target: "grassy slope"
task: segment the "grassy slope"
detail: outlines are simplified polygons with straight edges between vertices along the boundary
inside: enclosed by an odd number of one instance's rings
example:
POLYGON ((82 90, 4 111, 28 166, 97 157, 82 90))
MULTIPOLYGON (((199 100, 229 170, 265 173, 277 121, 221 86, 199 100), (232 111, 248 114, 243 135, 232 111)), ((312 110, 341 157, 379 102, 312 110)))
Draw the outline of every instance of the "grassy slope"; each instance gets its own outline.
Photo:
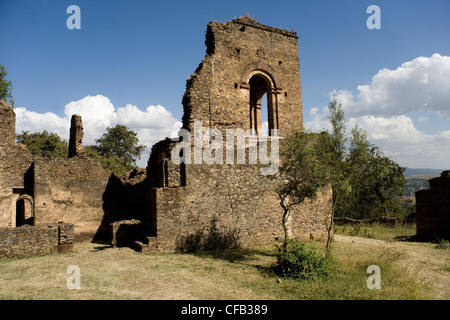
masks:
MULTIPOLYGON (((435 249, 434 245, 403 242, 404 248, 391 247, 392 241, 367 239, 360 244, 348 239, 363 239, 337 235, 333 249, 334 263, 331 267, 329 276, 322 279, 303 281, 284 279, 279 280, 271 271, 270 267, 275 261, 275 247, 271 245, 242 249, 216 251, 194 254, 167 254, 143 255, 126 248, 112 248, 90 243, 76 243, 74 254, 67 254, 0 261, 0 299, 225 299, 282 299, 286 300, 297 299, 448 299, 448 289, 437 286, 433 281, 439 281, 434 277, 425 277, 409 266, 412 262, 424 266, 429 256, 440 261, 429 266, 438 269, 436 274, 448 277, 449 250, 435 249), (367 275, 366 268, 373 263, 381 268, 382 290, 369 290, 366 285, 367 275), (78 265, 81 270, 81 290, 69 290, 65 284, 69 275, 66 272, 68 265, 78 265), (416 252, 424 259, 410 259, 409 251, 416 252)), ((323 253, 324 243, 313 242, 307 245, 314 247, 323 253)))

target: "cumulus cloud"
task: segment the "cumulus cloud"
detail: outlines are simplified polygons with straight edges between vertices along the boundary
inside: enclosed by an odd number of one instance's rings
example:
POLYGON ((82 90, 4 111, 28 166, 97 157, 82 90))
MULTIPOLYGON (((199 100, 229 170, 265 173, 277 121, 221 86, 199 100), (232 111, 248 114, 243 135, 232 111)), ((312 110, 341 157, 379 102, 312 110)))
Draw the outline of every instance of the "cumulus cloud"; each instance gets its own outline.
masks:
POLYGON ((405 114, 409 112, 420 111, 432 111, 450 120, 450 57, 441 55, 436 53, 430 57, 419 57, 404 63, 395 70, 385 69, 380 70, 371 80, 370 84, 360 85, 357 88, 358 92, 355 98, 352 92, 346 89, 335 92, 337 98, 342 104, 347 115, 352 116, 372 115, 379 116, 391 116, 405 114))
MULTIPOLYGON (((342 104, 348 123, 348 131, 356 123, 367 132, 369 141, 379 147, 401 165, 414 168, 423 167, 445 169, 450 168, 450 130, 428 134, 417 129, 411 117, 419 112, 434 112, 444 119, 450 119, 450 57, 435 54, 429 58, 421 57, 404 63, 395 70, 383 69, 376 74, 369 85, 361 85, 357 87, 358 93, 356 97, 348 90, 332 91, 330 95, 335 94, 338 101, 342 104)), ((328 114, 328 107, 319 108, 315 107, 310 110, 309 115, 311 119, 303 125, 312 131, 318 132, 330 129, 328 114)), ((424 123, 430 118, 423 116, 418 119, 418 123, 424 123)))
MULTIPOLYGON (((405 115, 386 117, 382 117, 369 115, 347 119, 348 131, 356 124, 367 132, 368 140, 373 144, 381 148, 384 153, 403 166, 413 168, 431 168, 446 169, 450 168, 450 164, 448 160, 450 157, 450 130, 434 134, 426 134, 418 130, 415 126, 411 118, 405 115)), ((318 132, 331 129, 329 123, 325 114, 318 115, 310 121, 305 123, 305 128, 318 132)))
POLYGON ((84 145, 95 144, 95 139, 99 138, 106 132, 106 128, 120 124, 125 125, 137 133, 140 143, 146 146, 147 148, 137 165, 145 166, 152 145, 165 137, 176 137, 178 131, 181 127, 181 122, 176 120, 169 111, 160 105, 149 105, 144 112, 135 105, 128 104, 124 107, 115 108, 109 99, 101 94, 94 96, 87 96, 77 101, 73 101, 67 104, 64 108, 64 116, 61 117, 53 113, 39 113, 34 111, 30 111, 25 108, 15 108, 16 118, 16 132, 21 133, 22 131, 39 132, 45 130, 56 133, 63 139, 68 140, 69 134, 71 115, 76 114, 82 115, 84 130, 84 145))

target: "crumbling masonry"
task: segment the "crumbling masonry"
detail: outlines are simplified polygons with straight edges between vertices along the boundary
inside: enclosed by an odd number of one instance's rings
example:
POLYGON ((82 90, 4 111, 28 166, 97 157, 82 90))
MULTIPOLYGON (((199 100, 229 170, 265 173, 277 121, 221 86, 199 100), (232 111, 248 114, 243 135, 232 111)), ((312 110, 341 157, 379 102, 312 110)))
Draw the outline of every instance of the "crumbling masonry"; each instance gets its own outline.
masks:
MULTIPOLYGON (((34 157, 22 146, 15 143, 15 117, 13 109, 2 100, 0 111, 0 227, 17 227, 23 224, 37 225, 62 222, 73 224, 75 237, 85 236, 96 239, 109 238, 115 245, 135 243, 136 249, 145 252, 205 249, 216 247, 245 246, 270 242, 283 237, 282 216, 279 201, 274 189, 279 180, 276 174, 260 174, 268 163, 250 161, 250 150, 271 149, 272 143, 279 143, 292 128, 302 129, 302 107, 297 34, 291 31, 265 26, 245 16, 226 23, 210 22, 206 31, 206 56, 188 80, 182 102, 184 110, 182 131, 188 133, 182 137, 195 143, 184 149, 182 157, 203 155, 211 151, 203 140, 198 141, 198 131, 206 138, 214 130, 225 135, 230 128, 240 133, 232 138, 233 162, 221 161, 217 153, 215 163, 175 161, 173 151, 183 139, 166 139, 153 146, 146 170, 136 170, 123 177, 116 177, 102 168, 97 160, 86 158, 82 143, 83 132, 81 118, 75 115, 72 119, 68 159, 45 159, 34 157), (266 129, 272 141, 259 140, 255 146, 245 138, 249 132, 262 137, 266 129), (242 138, 246 143, 238 149, 235 142, 242 138), (237 160, 240 151, 245 151, 244 161, 237 160)), ((327 191, 314 202, 308 201, 295 209, 290 222, 294 235, 300 238, 319 239, 326 237, 326 222, 331 211, 331 192, 327 191)))
MULTIPOLYGON (((187 81, 186 90, 182 101, 184 109, 183 128, 191 133, 191 141, 195 140, 195 125, 200 122, 206 136, 210 128, 225 134, 227 129, 250 131, 262 134, 263 115, 266 115, 269 134, 281 138, 294 128, 302 129, 302 112, 297 33, 263 25, 247 17, 242 17, 227 23, 210 22, 206 32, 206 55, 197 69, 187 81)), ((149 250, 187 250, 210 245, 211 240, 219 245, 250 245, 269 242, 283 237, 279 199, 274 191, 277 180, 277 175, 261 175, 262 164, 249 164, 249 144, 246 148, 246 161, 242 164, 176 164, 171 157, 172 151, 178 142, 167 139, 153 146, 147 169, 152 227, 152 236, 149 250)), ((307 202, 295 209, 291 223, 295 237, 320 239, 326 236, 326 221, 331 211, 329 191, 314 202, 307 202)), ((202 145, 201 155, 205 153, 207 147, 202 145)))

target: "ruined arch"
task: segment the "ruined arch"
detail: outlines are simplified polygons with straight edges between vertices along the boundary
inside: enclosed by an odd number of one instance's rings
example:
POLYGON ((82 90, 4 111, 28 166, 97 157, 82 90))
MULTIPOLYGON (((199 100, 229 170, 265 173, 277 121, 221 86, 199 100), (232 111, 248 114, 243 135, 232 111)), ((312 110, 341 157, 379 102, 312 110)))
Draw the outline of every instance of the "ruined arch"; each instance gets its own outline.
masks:
POLYGON ((277 134, 279 128, 278 113, 278 99, 277 95, 281 92, 281 83, 275 71, 268 65, 262 62, 249 64, 243 71, 241 79, 241 88, 249 90, 249 125, 251 130, 258 135, 261 135, 262 131, 262 112, 261 108, 262 104, 262 98, 267 94, 267 115, 269 135, 277 134))
POLYGON ((16 209, 15 220, 15 226, 18 227, 25 224, 34 225, 34 201, 32 196, 25 194, 21 194, 16 200, 15 205, 16 209))
POLYGON ((247 65, 244 69, 241 76, 241 88, 249 89, 249 81, 254 73, 258 73, 265 74, 269 78, 272 83, 274 90, 278 92, 282 90, 281 82, 279 78, 274 69, 267 64, 261 61, 257 62, 254 62, 247 65))

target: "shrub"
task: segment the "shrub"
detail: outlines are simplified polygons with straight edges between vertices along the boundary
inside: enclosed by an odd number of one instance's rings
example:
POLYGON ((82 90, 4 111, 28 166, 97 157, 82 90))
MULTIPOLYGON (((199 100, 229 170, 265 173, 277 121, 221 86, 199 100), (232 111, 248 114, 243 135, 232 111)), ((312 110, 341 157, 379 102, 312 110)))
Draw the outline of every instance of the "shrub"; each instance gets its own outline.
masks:
POLYGON ((304 243, 297 240, 289 240, 286 244, 278 248, 277 261, 276 265, 274 267, 274 272, 278 275, 285 278, 308 279, 327 275, 327 271, 329 263, 329 257, 327 256, 323 257, 318 254, 312 249, 307 249, 304 243))

